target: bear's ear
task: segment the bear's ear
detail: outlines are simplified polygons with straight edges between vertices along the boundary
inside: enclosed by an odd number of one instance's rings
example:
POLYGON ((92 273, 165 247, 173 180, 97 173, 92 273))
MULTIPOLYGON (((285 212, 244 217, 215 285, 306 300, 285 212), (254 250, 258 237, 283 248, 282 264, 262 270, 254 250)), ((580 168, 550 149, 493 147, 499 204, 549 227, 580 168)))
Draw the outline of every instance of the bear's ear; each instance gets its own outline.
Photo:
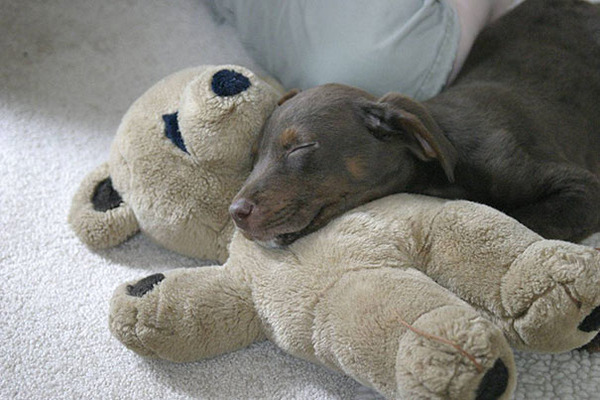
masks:
POLYGON ((123 242, 139 230, 139 225, 133 211, 123 200, 120 195, 113 187, 109 172, 108 164, 104 163, 85 177, 81 184, 72 201, 71 207, 68 218, 69 223, 76 234, 85 244, 94 249, 103 249, 117 245, 123 242))

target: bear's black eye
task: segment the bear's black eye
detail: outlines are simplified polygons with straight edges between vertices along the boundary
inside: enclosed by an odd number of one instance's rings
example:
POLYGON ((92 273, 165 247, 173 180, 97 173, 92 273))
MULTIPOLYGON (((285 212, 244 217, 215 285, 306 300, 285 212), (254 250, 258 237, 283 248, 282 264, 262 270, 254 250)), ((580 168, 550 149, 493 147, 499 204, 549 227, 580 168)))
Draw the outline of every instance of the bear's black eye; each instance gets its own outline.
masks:
POLYGON ((166 137, 170 139, 172 143, 176 145, 180 149, 185 152, 189 154, 187 150, 180 132, 177 117, 179 113, 176 112, 172 114, 166 114, 162 116, 165 124, 165 133, 166 137))

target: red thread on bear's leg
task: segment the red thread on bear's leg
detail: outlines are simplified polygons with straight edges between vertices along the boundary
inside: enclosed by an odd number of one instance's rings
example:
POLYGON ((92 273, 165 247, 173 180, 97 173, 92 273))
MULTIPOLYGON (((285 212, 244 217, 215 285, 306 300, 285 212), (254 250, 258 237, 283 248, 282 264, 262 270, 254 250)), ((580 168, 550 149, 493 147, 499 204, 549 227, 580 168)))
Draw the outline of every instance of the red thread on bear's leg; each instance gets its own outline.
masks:
POLYGON ((398 315, 398 319, 400 323, 410 330, 416 334, 424 337, 428 339, 452 346, 454 348, 461 354, 471 361, 477 369, 478 373, 482 373, 484 371, 484 367, 479 363, 473 355, 469 353, 461 347, 456 343, 447 339, 421 331, 411 325, 405 321, 398 315))

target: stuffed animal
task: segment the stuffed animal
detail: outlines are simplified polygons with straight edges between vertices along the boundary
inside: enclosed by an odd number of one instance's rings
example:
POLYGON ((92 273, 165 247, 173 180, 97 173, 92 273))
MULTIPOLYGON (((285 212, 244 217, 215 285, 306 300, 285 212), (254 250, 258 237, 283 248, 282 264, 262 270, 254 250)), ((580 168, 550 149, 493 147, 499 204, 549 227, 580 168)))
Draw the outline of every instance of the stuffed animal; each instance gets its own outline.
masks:
POLYGON ((514 389, 516 373, 511 348, 542 352, 564 352, 583 345, 594 337, 600 326, 600 254, 592 248, 565 242, 545 240, 511 218, 491 208, 464 201, 446 201, 414 195, 401 194, 384 198, 348 212, 318 231, 283 249, 266 249, 238 234, 234 235, 228 261, 222 266, 175 270, 122 285, 116 291, 110 305, 110 330, 124 345, 142 355, 180 362, 198 360, 237 350, 266 337, 288 353, 344 373, 390 398, 413 399, 508 399, 514 389))
POLYGON ((117 245, 140 230, 162 246, 186 255, 223 262, 227 257, 227 247, 234 229, 228 213, 229 203, 251 170, 251 147, 266 118, 270 115, 282 93, 282 87, 270 78, 260 78, 243 67, 231 65, 218 66, 205 66, 183 70, 160 81, 140 97, 131 107, 123 118, 112 145, 108 162, 101 165, 84 179, 73 200, 68 220, 79 238, 91 248, 101 249, 117 245))
MULTIPOLYGON (((229 247, 229 257, 225 264, 191 269, 179 269, 123 284, 116 289, 110 305, 109 325, 113 334, 129 348, 142 355, 180 362, 203 359, 236 350, 267 338, 288 353, 344 373, 390 398, 415 399, 508 399, 515 388, 516 374, 511 347, 528 351, 563 352, 584 345, 600 330, 600 253, 591 248, 566 242, 546 240, 497 210, 471 202, 443 200, 416 195, 398 194, 369 203, 346 213, 318 231, 280 249, 267 249, 235 233, 229 247)), ((201 172, 207 174, 206 182, 231 180, 219 167, 235 154, 229 151, 235 141, 233 133, 249 132, 239 126, 242 116, 235 115, 254 109, 239 106, 217 115, 220 135, 202 147, 180 129, 188 152, 196 157, 194 165, 203 163, 204 158, 220 160, 201 172), (220 134, 231 130, 232 136, 220 134)), ((213 217, 207 210, 223 206, 224 187, 208 185, 208 189, 192 208, 187 198, 168 193, 172 210, 191 210, 190 220, 213 217)), ((189 233, 193 243, 205 245, 204 253, 211 253, 210 246, 223 246, 222 242, 206 241, 195 231, 189 233)), ((176 105, 164 110, 151 103, 151 110, 158 110, 156 121, 177 111, 176 105)), ((267 106, 256 103, 262 117, 276 104, 272 97, 267 106)), ((248 159, 236 160, 249 169, 249 152, 240 153, 248 159)), ((214 94, 206 90, 194 92, 215 100, 214 94)), ((150 159, 138 168, 156 168, 150 159)), ((194 110, 202 119, 206 112, 198 106, 194 110)), ((185 185, 187 175, 182 175, 178 186, 185 185)), ((149 202, 161 197, 151 191, 149 202)), ((214 249, 213 254, 226 255, 226 251, 214 249)), ((175 144, 169 151, 184 151, 175 144)), ((195 104, 207 104, 198 98, 195 104)))

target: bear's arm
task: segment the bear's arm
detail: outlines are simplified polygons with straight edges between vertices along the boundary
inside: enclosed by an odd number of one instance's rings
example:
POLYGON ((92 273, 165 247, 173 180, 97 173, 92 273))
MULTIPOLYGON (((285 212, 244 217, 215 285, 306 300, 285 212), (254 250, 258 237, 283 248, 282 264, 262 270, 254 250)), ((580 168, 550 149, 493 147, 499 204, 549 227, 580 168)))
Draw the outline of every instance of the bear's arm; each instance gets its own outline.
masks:
POLYGON ((242 272, 236 269, 221 266, 178 269, 162 274, 154 275, 133 284, 120 285, 111 301, 110 318, 110 327, 113 334, 129 348, 144 356, 156 357, 178 362, 199 360, 230 352, 249 345, 256 341, 264 339, 260 321, 254 308, 249 287, 242 272))

